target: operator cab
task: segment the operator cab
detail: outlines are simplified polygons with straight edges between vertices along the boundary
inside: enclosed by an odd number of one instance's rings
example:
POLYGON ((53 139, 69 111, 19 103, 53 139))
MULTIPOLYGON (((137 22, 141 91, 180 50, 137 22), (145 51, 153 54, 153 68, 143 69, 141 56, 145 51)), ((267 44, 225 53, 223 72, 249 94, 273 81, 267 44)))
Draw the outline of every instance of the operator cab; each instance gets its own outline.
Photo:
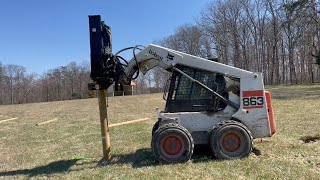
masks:
MULTIPOLYGON (((167 102, 166 103, 165 112, 171 112, 169 113, 180 112, 189 112, 212 111, 216 111, 223 110, 227 105, 214 96, 207 90, 197 84, 193 82, 185 76, 178 72, 174 71, 171 77, 168 81, 165 90, 164 94, 164 98, 167 102)), ((177 66, 177 68, 196 80, 204 84, 224 97, 228 100, 228 94, 224 91, 226 84, 224 76, 220 74, 201 70, 184 66, 177 66)))

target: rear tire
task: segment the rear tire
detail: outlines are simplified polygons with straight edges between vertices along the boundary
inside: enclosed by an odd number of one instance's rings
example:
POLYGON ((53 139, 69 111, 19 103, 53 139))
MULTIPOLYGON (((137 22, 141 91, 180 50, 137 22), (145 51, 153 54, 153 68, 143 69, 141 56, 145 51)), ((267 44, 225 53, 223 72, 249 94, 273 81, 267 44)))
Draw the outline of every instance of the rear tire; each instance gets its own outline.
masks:
POLYGON ((154 155, 157 160, 164 163, 178 163, 185 162, 189 160, 193 154, 194 144, 192 137, 188 130, 178 124, 170 123, 171 124, 166 124, 160 127, 154 134, 152 138, 151 147, 154 155))
POLYGON ((224 121, 215 126, 214 129, 211 131, 210 136, 210 147, 215 157, 219 159, 233 159, 244 158, 248 156, 252 151, 252 139, 253 139, 251 134, 247 127, 240 123, 235 121, 224 121))

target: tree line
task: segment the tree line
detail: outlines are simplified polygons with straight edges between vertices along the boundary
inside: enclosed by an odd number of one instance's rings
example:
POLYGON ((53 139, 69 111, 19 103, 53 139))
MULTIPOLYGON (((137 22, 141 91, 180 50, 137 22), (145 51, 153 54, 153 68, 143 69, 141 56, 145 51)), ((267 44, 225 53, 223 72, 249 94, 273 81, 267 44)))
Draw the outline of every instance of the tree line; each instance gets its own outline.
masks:
POLYGON ((7 104, 17 104, 37 102, 44 102, 64 100, 88 98, 88 94, 87 85, 90 79, 90 67, 88 63, 77 64, 76 62, 72 62, 67 65, 58 67, 47 71, 41 74, 31 73, 27 73, 25 67, 18 65, 11 64, 3 65, 0 62, 0 105, 7 104))
POLYGON ((320 31, 319 2, 313 0, 217 0, 208 4, 194 24, 183 25, 178 28, 175 33, 159 41, 160 44, 169 48, 206 58, 218 57, 221 63, 227 64, 251 71, 262 72, 264 75, 264 80, 266 84, 285 84, 314 83, 320 81, 320 31))
MULTIPOLYGON (((12 64, 2 64, 0 61, 0 105, 11 104, 18 104, 38 102, 45 102, 89 98, 88 87, 88 83, 91 82, 90 75, 90 64, 87 62, 78 63, 72 62, 64 66, 57 67, 49 70, 41 74, 33 73, 27 73, 24 66, 12 64)), ((162 70, 158 69, 150 71, 147 75, 140 75, 135 81, 136 84, 135 89, 135 94, 155 93, 162 92, 164 86, 168 78, 168 74, 162 70)))

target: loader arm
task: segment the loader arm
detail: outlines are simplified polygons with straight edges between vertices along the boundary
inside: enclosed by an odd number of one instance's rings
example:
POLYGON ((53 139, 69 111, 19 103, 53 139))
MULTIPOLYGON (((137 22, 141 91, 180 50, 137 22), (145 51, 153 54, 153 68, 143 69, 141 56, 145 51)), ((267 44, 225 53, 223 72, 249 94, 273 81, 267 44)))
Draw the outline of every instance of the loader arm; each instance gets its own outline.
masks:
POLYGON ((251 77, 253 78, 258 76, 258 74, 253 72, 248 71, 234 67, 223 64, 206 59, 188 54, 170 49, 152 44, 145 48, 133 58, 132 58, 127 67, 124 71, 125 72, 125 76, 123 80, 124 83, 129 83, 132 76, 139 70, 144 74, 151 69, 158 67, 171 71, 173 67, 177 65, 177 64, 193 68, 222 74, 225 76, 234 78, 239 79, 246 77, 246 78, 251 77))

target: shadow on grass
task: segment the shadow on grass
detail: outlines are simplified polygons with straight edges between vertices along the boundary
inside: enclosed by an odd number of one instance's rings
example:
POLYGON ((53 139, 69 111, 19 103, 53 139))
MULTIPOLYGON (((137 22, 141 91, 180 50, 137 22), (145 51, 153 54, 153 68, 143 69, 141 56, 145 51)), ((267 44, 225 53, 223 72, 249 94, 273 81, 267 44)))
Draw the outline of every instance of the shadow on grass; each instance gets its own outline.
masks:
MULTIPOLYGON (((86 169, 90 169, 94 168, 103 167, 98 161, 87 161, 78 163, 79 160, 59 160, 61 161, 52 162, 46 165, 36 167, 29 169, 14 170, 12 171, 0 172, 0 177, 11 176, 17 176, 19 175, 31 177, 44 175, 45 176, 76 171, 81 171, 86 169)), ((105 164, 106 166, 113 165, 129 164, 134 168, 139 168, 149 166, 153 166, 162 165, 156 161, 150 148, 143 148, 145 149, 140 149, 133 153, 127 154, 117 154, 113 155, 112 160, 111 160, 105 164)), ((197 146, 196 147, 191 161, 195 163, 208 161, 212 159, 209 148, 201 148, 197 146)))
MULTIPOLYGON (((31 177, 45 175, 43 176, 47 176, 61 173, 65 173, 75 171, 81 171, 87 169, 99 168, 99 162, 95 160, 91 161, 71 160, 62 160, 58 161, 49 163, 49 164, 28 169, 12 170, 13 171, 0 172, 0 177, 4 177, 17 176, 19 175, 31 177), (82 161, 78 163, 77 161, 82 161)), ((138 168, 148 166, 153 166, 158 165, 154 158, 150 149, 140 149, 135 152, 130 154, 113 155, 112 160, 105 165, 131 164, 133 168, 138 168)))
POLYGON ((9 171, 5 172, 0 172, 0 177, 5 176, 10 176, 25 175, 31 177, 41 175, 49 175, 59 173, 63 173, 69 170, 70 168, 71 167, 76 164, 77 160, 61 160, 59 161, 53 162, 43 166, 39 166, 31 169, 26 169, 9 171))
POLYGON ((136 152, 128 154, 117 154, 113 155, 111 161, 107 162, 106 165, 112 165, 127 164, 131 164, 133 168, 139 168, 147 166, 154 166, 158 165, 151 151, 152 150, 148 148, 144 148, 142 149, 138 149, 136 152))
POLYGON ((214 158, 211 151, 210 147, 207 145, 196 145, 194 148, 194 153, 191 160, 194 163, 200 163, 204 162, 213 161, 214 159, 214 158))
MULTIPOLYGON (((127 154, 117 154, 113 155, 112 159, 106 163, 102 165, 97 161, 87 161, 79 163, 76 162, 80 160, 62 160, 50 163, 46 165, 33 168, 29 169, 25 169, 9 171, 5 172, 0 172, 0 177, 7 176, 15 176, 22 175, 30 177, 36 176, 47 175, 52 175, 60 173, 64 173, 74 171, 83 171, 81 170, 96 168, 106 166, 113 165, 130 164, 134 168, 139 168, 149 166, 156 166, 161 165, 154 157, 152 152, 150 148, 143 148, 145 149, 140 149, 133 153, 127 154), (74 166, 78 167, 70 169, 74 166)), ((191 160, 194 163, 199 163, 206 162, 214 160, 211 152, 209 147, 204 145, 194 147, 194 153, 191 160)))
MULTIPOLYGON (((143 148, 145 149, 140 149, 135 152, 136 153, 126 154, 121 154, 113 155, 113 157, 111 161, 107 163, 106 164, 106 165, 131 164, 133 168, 139 168, 149 166, 153 166, 162 165, 155 158, 150 148, 143 148)), ((191 160, 194 163, 198 163, 202 162, 211 161, 213 160, 212 155, 208 146, 195 146, 194 153, 191 160)))
MULTIPOLYGON (((149 166, 155 166, 162 165, 155 158, 150 148, 143 148, 145 149, 140 149, 135 152, 136 153, 126 154, 119 154, 113 155, 112 160, 102 165, 112 165, 127 164, 131 164, 133 168, 139 168, 149 166)), ((215 161, 217 160, 212 154, 210 147, 207 145, 196 145, 194 148, 194 152, 192 157, 191 160, 192 163, 202 163, 211 161, 215 161)), ((257 156, 259 156, 262 154, 260 150, 258 148, 254 147, 252 153, 257 156)))
POLYGON ((313 142, 320 141, 320 134, 316 134, 318 135, 310 135, 301 137, 300 140, 301 140, 305 143, 309 143, 313 142))

